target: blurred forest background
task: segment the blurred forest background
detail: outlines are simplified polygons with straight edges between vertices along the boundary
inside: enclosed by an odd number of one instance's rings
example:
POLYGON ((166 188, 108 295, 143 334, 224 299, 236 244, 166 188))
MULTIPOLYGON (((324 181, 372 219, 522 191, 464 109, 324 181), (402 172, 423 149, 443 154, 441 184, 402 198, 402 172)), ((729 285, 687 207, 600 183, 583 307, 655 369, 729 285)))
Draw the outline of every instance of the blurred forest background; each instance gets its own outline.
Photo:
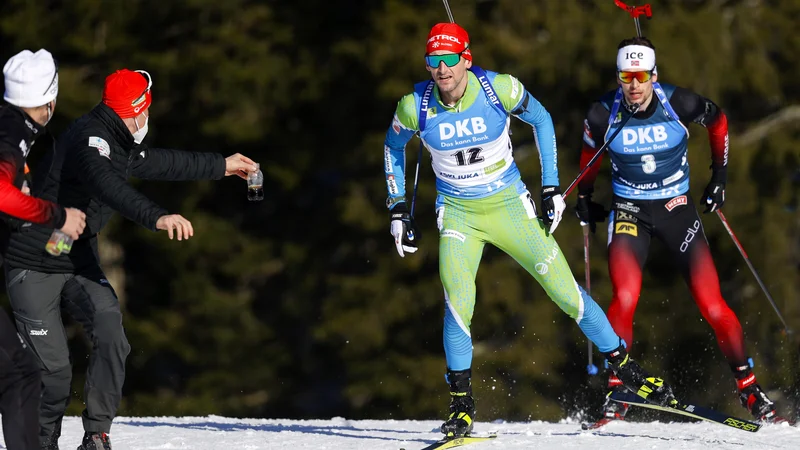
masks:
MULTIPOLYGON (((154 77, 151 131, 145 141, 152 146, 249 155, 261 163, 266 179, 266 201, 248 203, 245 184, 237 179, 197 183, 134 182, 150 198, 193 221, 196 234, 189 242, 169 241, 165 233, 152 233, 117 216, 101 238, 104 268, 124 303, 124 321, 132 347, 121 415, 220 415, 252 417, 444 418, 448 400, 442 344, 443 294, 438 275, 434 177, 426 156, 420 178, 418 220, 423 234, 419 253, 399 259, 390 236, 381 146, 398 99, 427 77, 422 56, 429 28, 448 19, 440 0, 258 1, 232 0, 71 0, 4 0, 0 9, 0 55, 3 61, 22 49, 46 48, 58 58, 61 84, 56 114, 49 128, 57 137, 71 121, 99 103, 104 77, 118 68, 147 69, 154 77)), ((660 81, 687 87, 716 101, 728 114, 731 133, 730 167, 724 212, 790 325, 800 330, 799 109, 800 2, 796 0, 653 0, 654 18, 641 24, 656 46, 660 81)), ((562 190, 577 174, 583 119, 590 102, 613 87, 617 43, 636 34, 631 18, 610 0, 450 0, 454 16, 470 33, 475 64, 515 76, 550 110, 557 129, 562 190)), ((507 255, 488 247, 478 274, 478 296, 473 329, 475 356, 473 371, 480 420, 559 419, 582 410, 599 412, 604 378, 586 375, 587 343, 576 324, 551 303, 536 282, 507 255)), ((634 354, 648 368, 673 382, 679 396, 743 416, 729 368, 662 245, 656 241, 651 250, 635 326, 634 354)), ((740 317, 758 378, 786 416, 800 410, 800 336, 783 334, 780 322, 716 216, 706 215, 703 222, 718 266, 724 296, 740 317)), ((541 174, 530 128, 514 121, 515 156, 530 190, 538 193, 541 174)), ((592 291, 604 310, 610 301, 604 226, 592 238, 592 291)), ((692 195, 700 196, 709 176, 710 153, 704 129, 691 126, 692 195)), ((577 219, 570 213, 555 235, 583 285, 582 236, 577 219)), ((79 413, 88 343, 74 323, 69 330, 75 368, 71 414, 79 413)), ((610 202, 607 161, 595 199, 610 202)), ((43 138, 32 154, 33 166, 48 144, 43 138)), ((416 159, 416 138, 409 144, 409 172, 416 159)))

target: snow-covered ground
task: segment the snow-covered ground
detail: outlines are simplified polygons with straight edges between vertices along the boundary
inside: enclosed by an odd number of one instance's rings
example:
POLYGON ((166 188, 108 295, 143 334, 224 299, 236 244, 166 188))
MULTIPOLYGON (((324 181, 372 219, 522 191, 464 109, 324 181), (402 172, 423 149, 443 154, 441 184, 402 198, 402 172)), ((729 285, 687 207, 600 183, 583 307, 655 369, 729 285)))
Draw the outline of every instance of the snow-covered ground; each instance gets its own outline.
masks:
MULTIPOLYGON (((236 419, 211 416, 199 417, 117 418, 110 434, 114 450, 179 449, 213 450, 236 449, 286 449, 351 450, 362 449, 411 450, 420 449, 440 438, 438 421, 382 421, 374 420, 354 421, 343 419, 301 421, 297 420, 236 419)), ((528 449, 558 450, 562 449, 621 450, 679 449, 741 449, 745 450, 800 449, 800 429, 782 425, 767 425, 756 433, 749 433, 710 423, 619 422, 610 424, 599 431, 582 431, 578 422, 568 420, 557 423, 540 422, 520 423, 476 423, 475 433, 497 432, 498 436, 495 440, 472 444, 463 448, 471 450, 528 449)), ((63 450, 72 450, 77 447, 83 434, 80 418, 67 417, 59 447, 63 450)))

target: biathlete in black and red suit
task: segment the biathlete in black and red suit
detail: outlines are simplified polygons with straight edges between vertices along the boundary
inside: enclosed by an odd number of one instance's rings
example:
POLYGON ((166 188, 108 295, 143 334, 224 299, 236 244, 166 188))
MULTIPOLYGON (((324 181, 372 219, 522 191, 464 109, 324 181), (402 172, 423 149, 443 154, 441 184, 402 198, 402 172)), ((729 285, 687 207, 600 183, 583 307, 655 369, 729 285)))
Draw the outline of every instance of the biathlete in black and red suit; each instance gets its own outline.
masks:
MULTIPOLYGON (((703 317, 713 328, 718 343, 736 378, 741 402, 757 420, 778 421, 774 404, 763 391, 749 365, 740 322, 721 294, 718 276, 697 210, 689 191, 688 124, 695 123, 707 128, 711 150, 711 178, 700 201, 706 213, 716 211, 724 204, 729 142, 726 116, 714 102, 684 88, 658 83, 654 46, 646 37, 622 40, 618 48, 617 63, 618 87, 591 105, 585 121, 581 165, 582 170, 594 154, 618 128, 629 112, 628 106, 638 102, 640 108, 608 146, 612 169, 613 200, 609 222, 609 270, 613 288, 613 298, 607 313, 614 330, 624 339, 630 352, 633 342, 633 318, 641 290, 643 268, 652 237, 666 244, 684 277, 703 317)), ((600 167, 599 159, 579 184, 576 210, 579 218, 594 230, 597 222, 605 219, 604 207, 591 200, 594 183, 600 167)), ((628 406, 608 400, 604 406, 604 417, 622 419, 628 406)), ((624 389, 612 373, 607 384, 612 389, 624 389)))

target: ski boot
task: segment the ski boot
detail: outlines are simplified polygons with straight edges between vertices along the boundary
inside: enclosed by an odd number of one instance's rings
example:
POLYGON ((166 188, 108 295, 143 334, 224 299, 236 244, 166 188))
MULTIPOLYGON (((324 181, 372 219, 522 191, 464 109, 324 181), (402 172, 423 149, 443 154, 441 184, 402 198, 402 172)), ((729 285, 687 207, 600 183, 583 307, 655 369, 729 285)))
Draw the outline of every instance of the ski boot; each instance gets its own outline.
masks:
MULTIPOLYGON (((629 404, 616 402, 611 400, 607 397, 603 406, 603 418, 609 420, 623 420, 630 406, 629 404)), ((628 390, 623 384, 621 380, 612 374, 609 377, 608 385, 610 392, 621 391, 626 391, 628 390)))
POLYGON ((583 423, 581 426, 583 430, 590 430, 602 428, 609 423, 614 421, 623 420, 628 410, 630 405, 626 403, 622 403, 611 400, 609 397, 612 393, 620 391, 627 392, 628 390, 616 376, 609 374, 608 387, 609 391, 602 408, 602 416, 594 422, 588 423, 583 423))
POLYGON ((441 431, 445 434, 447 438, 457 438, 468 436, 471 432, 473 428, 473 422, 475 414, 474 401, 472 396, 471 381, 471 369, 460 371, 452 371, 448 370, 447 377, 450 387, 450 393, 451 399, 449 407, 450 414, 447 420, 441 427, 441 431))
POLYGON ((749 365, 734 367, 734 375, 737 381, 740 402, 753 416, 757 421, 772 423, 779 423, 788 422, 787 420, 777 415, 775 404, 769 398, 757 382, 756 378, 749 365))
POLYGON ((52 438, 44 443, 41 443, 40 449, 43 450, 59 450, 58 442, 58 438, 56 437, 57 438, 52 438))
POLYGON ((85 432, 81 445, 76 450, 112 450, 110 439, 107 433, 100 432, 96 433, 85 432))
POLYGON ((662 406, 672 406, 677 405, 677 401, 673 395, 671 387, 664 382, 661 378, 654 377, 648 374, 637 362, 630 358, 624 346, 620 345, 617 349, 607 353, 605 355, 611 369, 616 377, 618 377, 625 387, 636 394, 650 402, 662 406))
POLYGON ((61 433, 61 423, 60 421, 55 424, 54 429, 51 434, 45 437, 40 436, 40 450, 59 450, 58 440, 59 440, 61 433))

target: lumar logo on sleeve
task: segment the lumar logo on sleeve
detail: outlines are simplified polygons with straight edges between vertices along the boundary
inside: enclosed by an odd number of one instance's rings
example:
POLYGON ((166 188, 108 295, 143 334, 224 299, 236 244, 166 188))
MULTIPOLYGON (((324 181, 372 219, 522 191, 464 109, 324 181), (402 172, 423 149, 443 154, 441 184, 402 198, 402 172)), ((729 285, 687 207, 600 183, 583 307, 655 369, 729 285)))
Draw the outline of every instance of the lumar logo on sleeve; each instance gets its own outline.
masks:
POLYGON ((635 224, 625 222, 621 222, 616 224, 615 229, 615 234, 628 234, 634 236, 638 236, 638 226, 635 224))

